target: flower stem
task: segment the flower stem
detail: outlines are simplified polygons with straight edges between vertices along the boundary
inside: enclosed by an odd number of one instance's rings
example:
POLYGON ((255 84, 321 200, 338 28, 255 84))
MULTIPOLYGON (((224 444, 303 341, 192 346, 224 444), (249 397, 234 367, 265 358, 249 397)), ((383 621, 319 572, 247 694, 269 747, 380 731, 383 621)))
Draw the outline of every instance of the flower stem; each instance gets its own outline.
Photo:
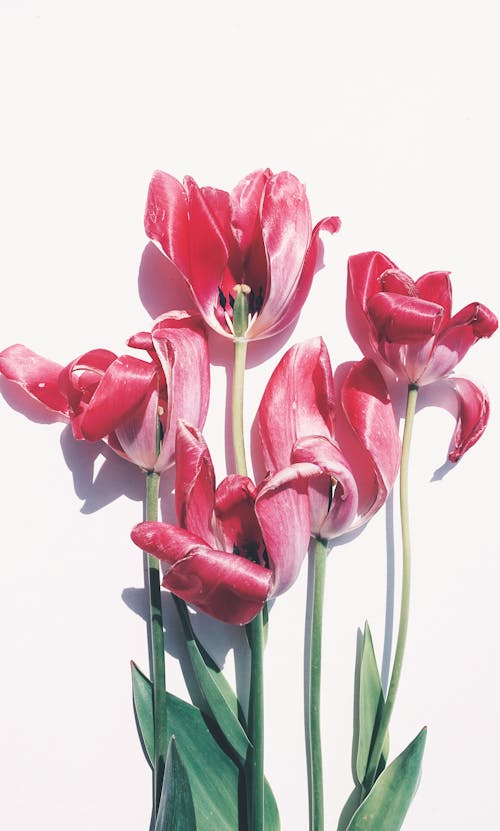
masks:
POLYGON ((368 793, 371 789, 376 778, 384 743, 398 690, 407 636, 410 599, 411 571, 411 561, 408 490, 408 478, 411 437, 418 393, 418 386, 414 384, 409 384, 408 391, 400 470, 400 507, 402 542, 402 582, 400 619, 393 667, 386 701, 384 705, 374 745, 370 757, 363 789, 364 793, 368 793))
MULTIPOLYGON (((167 743, 167 722, 165 674, 164 634, 160 587, 161 583, 160 564, 158 558, 147 554, 147 567, 149 610, 149 619, 151 654, 151 668, 153 695, 154 752, 153 793, 155 817, 157 812, 161 793, 166 757, 167 743)), ((146 474, 146 506, 145 517, 146 521, 158 521, 159 474, 151 471, 146 474)))
POLYGON ((324 827, 323 772, 321 742, 320 704, 322 636, 323 612, 326 569, 327 541, 317 537, 314 555, 313 566, 313 593, 310 632, 309 667, 309 682, 306 718, 306 751, 308 768, 309 794, 309 825, 310 831, 323 831, 324 827))
POLYGON ((247 476, 247 469, 244 439, 243 416, 244 382, 245 365, 246 361, 247 340, 238 340, 234 342, 234 361, 232 391, 232 430, 234 457, 236 473, 247 476))
MULTIPOLYGON (((246 631, 251 657, 248 726, 248 737, 251 744, 246 766, 249 831, 264 831, 264 698, 263 665, 264 640, 263 629, 263 615, 261 611, 246 627, 246 631)), ((247 344, 244 339, 234 341, 234 360, 232 394, 232 433, 236 473, 247 476, 243 416, 244 380, 247 344)))

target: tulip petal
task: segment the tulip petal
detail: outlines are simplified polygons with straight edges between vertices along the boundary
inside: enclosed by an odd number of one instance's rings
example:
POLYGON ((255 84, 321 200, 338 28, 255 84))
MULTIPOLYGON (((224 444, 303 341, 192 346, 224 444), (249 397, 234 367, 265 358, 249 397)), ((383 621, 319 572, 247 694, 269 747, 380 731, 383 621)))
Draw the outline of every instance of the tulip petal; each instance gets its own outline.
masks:
POLYGON ((490 407, 487 392, 469 379, 454 376, 435 383, 432 388, 432 397, 440 397, 441 401, 452 396, 451 407, 455 412, 456 426, 451 442, 451 449, 449 453, 449 460, 456 463, 479 439, 482 435, 488 422, 490 407))
POLYGON ((0 354, 0 371, 5 377, 19 385, 26 393, 37 400, 49 410, 61 414, 65 419, 69 417, 67 398, 59 388, 59 379, 64 367, 39 355, 21 344, 16 344, 6 348, 0 354))
POLYGON ((350 296, 351 301, 355 301, 362 310, 366 311, 367 304, 370 297, 381 290, 379 279, 385 271, 390 270, 400 271, 396 265, 382 253, 375 251, 371 251, 351 256, 348 260, 348 305, 350 296))
POLYGON ((219 547, 214 531, 215 485, 215 473, 208 447, 200 431, 182 420, 178 421, 175 449, 176 467, 175 500, 177 517, 180 525, 213 547, 219 547))
POLYGON ((358 491, 356 482, 350 467, 343 453, 330 439, 320 436, 310 436, 298 440, 293 450, 292 459, 294 463, 307 462, 317 465, 321 470, 321 475, 309 480, 309 496, 311 512, 311 533, 328 540, 344 533, 351 528, 356 517, 358 504, 358 491))
POLYGON ((206 333, 199 316, 182 311, 173 311, 157 319, 152 330, 153 343, 165 377, 167 394, 166 412, 162 417, 165 433, 160 454, 155 469, 160 472, 172 465, 174 460, 175 432, 178 419, 181 418, 199 428, 203 428, 208 409, 210 386, 210 371, 206 333))
POLYGON ((83 437, 90 441, 95 441, 105 437, 116 429, 124 419, 130 416, 133 410, 151 396, 151 384, 157 384, 157 371, 154 364, 148 363, 130 356, 121 356, 111 363, 105 373, 90 402, 85 408, 81 419, 80 426, 83 437))
POLYGON ((233 336, 219 321, 224 317, 218 307, 219 288, 230 256, 230 245, 205 199, 201 190, 190 176, 185 178, 185 185, 188 196, 190 231, 190 247, 191 271, 187 279, 195 300, 203 316, 209 325, 221 334, 233 336))
POLYGON ((444 314, 441 326, 447 325, 451 315, 452 301, 452 287, 449 275, 450 273, 446 271, 434 271, 422 275, 416 282, 418 295, 421 299, 435 303, 443 307, 444 314))
POLYGON ((237 475, 229 475, 219 485, 216 492, 215 512, 219 527, 223 535, 226 550, 232 551, 264 566, 264 544, 262 534, 255 511, 256 487, 248 477, 237 475))
POLYGON ((311 234, 311 223, 310 210, 304 187, 295 176, 288 172, 284 171, 270 177, 266 183, 262 198, 261 214, 262 234, 268 265, 268 276, 267 285, 263 287, 264 295, 262 308, 250 330, 252 339, 264 335, 275 334, 283 329, 285 316, 289 316, 289 322, 299 313, 300 307, 295 300, 295 291, 300 279, 306 252, 309 246, 311 234))
POLYGON ((438 336, 434 350, 425 371, 420 380, 420 384, 428 384, 449 374, 479 338, 492 336, 498 326, 498 321, 494 314, 486 307, 478 303, 471 303, 452 317, 447 326, 442 329, 438 336))
POLYGON ((253 171, 242 179, 235 187, 231 193, 232 216, 231 221, 234 236, 240 248, 244 259, 253 246, 257 233, 263 246, 260 225, 260 210, 263 192, 267 182, 272 175, 269 169, 253 171))
POLYGON ((292 448, 299 437, 311 435, 331 436, 334 428, 335 402, 332 373, 328 352, 322 338, 314 338, 294 346, 285 353, 272 375, 266 387, 258 411, 258 425, 264 459, 267 469, 274 472, 289 465, 292 448))
POLYGON ((236 555, 211 549, 199 538, 177 527, 155 522, 147 522, 137 525, 132 532, 132 540, 143 550, 154 555, 170 566, 163 579, 163 586, 197 608, 218 619, 231 624, 244 624, 253 618, 261 609, 271 590, 272 576, 269 570, 236 555))
POLYGON ((259 489, 255 505, 255 509, 263 534, 270 567, 274 577, 273 595, 281 594, 295 582, 308 549, 310 533, 310 516, 308 492, 308 481, 322 471, 314 464, 297 464, 290 466, 264 481, 259 489))
POLYGON ((394 343, 409 344, 425 342, 438 332, 444 313, 443 308, 436 304, 416 298, 394 293, 379 292, 368 299, 366 308, 379 339, 394 343))
POLYGON ((342 408, 350 427, 357 439, 361 463, 354 467, 354 455, 349 454, 349 458, 358 487, 359 497, 359 519, 353 527, 357 527, 367 521, 381 507, 393 485, 399 468, 401 445, 396 422, 391 402, 384 379, 373 361, 365 359, 353 365, 343 384, 341 392, 342 408))
POLYGON ((187 198, 185 190, 179 181, 165 172, 156 171, 153 175, 149 188, 144 219, 146 233, 149 238, 158 242, 166 255, 182 273, 185 278, 189 278, 191 271, 189 249, 189 224, 187 198))

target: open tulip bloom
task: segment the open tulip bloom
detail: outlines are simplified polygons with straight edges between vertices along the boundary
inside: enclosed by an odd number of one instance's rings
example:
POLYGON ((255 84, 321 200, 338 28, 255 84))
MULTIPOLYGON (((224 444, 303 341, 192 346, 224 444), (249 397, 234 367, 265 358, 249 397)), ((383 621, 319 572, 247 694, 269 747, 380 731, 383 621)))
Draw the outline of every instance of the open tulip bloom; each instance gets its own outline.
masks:
POLYGON ((146 471, 162 472, 174 463, 175 426, 179 417, 189 418, 196 425, 203 426, 208 408, 209 394, 209 367, 206 337, 200 316, 181 312, 171 312, 159 318, 155 323, 151 333, 139 333, 128 340, 130 346, 147 352, 150 359, 146 361, 130 355, 117 356, 106 349, 94 349, 78 357, 65 367, 41 356, 20 344, 9 347, 0 353, 0 373, 17 384, 46 408, 70 423, 75 439, 93 441, 105 439, 115 451, 146 471), (195 374, 198 380, 196 385, 191 382, 195 374))
POLYGON ((335 233, 341 225, 338 217, 326 217, 312 228, 310 210, 304 187, 290 172, 273 173, 267 169, 253 172, 240 181, 231 193, 211 187, 199 187, 191 177, 186 177, 183 184, 167 173, 158 170, 151 180, 145 215, 145 228, 148 236, 159 244, 166 255, 182 274, 204 319, 213 330, 227 337, 234 338, 233 308, 239 286, 243 285, 248 295, 249 318, 244 331, 236 336, 253 339, 276 335, 296 319, 307 297, 316 268, 320 229, 335 233))

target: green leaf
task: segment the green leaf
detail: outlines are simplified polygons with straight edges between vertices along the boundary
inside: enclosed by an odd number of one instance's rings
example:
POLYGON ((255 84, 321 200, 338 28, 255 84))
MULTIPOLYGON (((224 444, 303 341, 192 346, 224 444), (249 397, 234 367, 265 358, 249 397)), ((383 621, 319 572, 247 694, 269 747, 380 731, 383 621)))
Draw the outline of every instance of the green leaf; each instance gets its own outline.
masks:
MULTIPOLYGON (((174 735, 186 769, 191 788, 197 826, 204 831, 235 831, 246 826, 242 821, 243 801, 240 809, 240 794, 244 789, 241 771, 237 765, 224 751, 214 737, 215 724, 205 717, 198 708, 172 695, 167 692, 168 724, 169 737, 174 735)), ((132 663, 134 705, 144 746, 150 760, 153 755, 153 713, 151 681, 132 663)), ((279 813, 269 783, 265 782, 265 831, 280 831, 279 813)))
POLYGON ((133 661, 131 663, 132 677, 133 697, 134 707, 140 736, 148 761, 152 767, 154 763, 154 730, 153 717, 152 688, 150 680, 142 673, 133 661))
MULTIPOLYGON (((376 732, 384 704, 384 697, 370 630, 367 622, 364 631, 360 669, 358 720, 359 725, 357 754, 356 761, 356 773, 359 783, 363 783, 367 772, 370 750, 376 738, 376 732)), ((389 747, 389 739, 387 733, 382 752, 381 767, 383 768, 388 757, 389 747)))
POLYGON ((154 831, 197 831, 192 794, 187 771, 177 748, 175 737, 171 737, 168 749, 161 796, 154 831))
POLYGON ((408 746, 387 768, 380 776, 370 792, 356 811, 347 827, 347 831, 399 831, 401 827, 420 780, 421 766, 426 737, 426 728, 424 728, 408 746))
POLYGON ((235 754, 239 763, 244 764, 250 745, 247 735, 238 718, 238 701, 234 692, 221 671, 197 639, 192 628, 189 614, 183 601, 172 595, 183 627, 188 651, 193 669, 206 704, 206 713, 214 719, 235 754))

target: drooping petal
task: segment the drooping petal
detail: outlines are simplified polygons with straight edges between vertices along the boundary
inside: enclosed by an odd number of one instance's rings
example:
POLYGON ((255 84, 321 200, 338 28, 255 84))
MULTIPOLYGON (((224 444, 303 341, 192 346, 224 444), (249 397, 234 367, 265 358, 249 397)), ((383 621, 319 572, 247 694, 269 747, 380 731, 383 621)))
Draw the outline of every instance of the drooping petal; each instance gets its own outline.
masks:
POLYGON ((484 305, 477 303, 471 303, 452 317, 447 326, 440 331, 432 357, 420 382, 426 384, 443 377, 450 373, 475 343, 482 337, 490 337, 498 327, 498 321, 495 315, 484 305))
POLYGON ((146 233, 149 238, 158 242, 167 256, 181 272, 185 278, 189 278, 191 272, 190 265, 189 242, 189 223, 187 199, 186 193, 180 182, 165 172, 156 171, 153 175, 149 188, 144 219, 146 233))
POLYGON ((134 409, 150 396, 152 382, 156 380, 157 372, 154 364, 148 363, 130 356, 121 356, 111 363, 106 371, 90 402, 83 412, 80 424, 82 436, 90 441, 96 441, 115 431, 118 425, 131 414, 134 409))
POLYGON ((104 349, 95 349, 87 352, 73 360, 62 370, 59 380, 60 391, 67 397, 69 405, 74 437, 80 439, 84 438, 81 434, 79 426, 79 419, 84 409, 83 405, 90 401, 105 372, 117 357, 115 353, 104 349))
POLYGON ((213 547, 218 547, 218 541, 214 532, 215 482, 215 474, 209 450, 203 437, 199 430, 179 419, 177 429, 175 452, 176 466, 175 500, 177 517, 180 525, 213 547))
POLYGON ((154 522, 138 524, 132 531, 132 540, 143 550, 154 555, 170 566, 163 579, 163 586, 197 608, 216 618, 231 624, 245 624, 259 612, 270 593, 272 584, 272 576, 269 570, 236 555, 211 549, 201 539, 178 527, 154 522))
POLYGON ((358 491, 355 479, 345 456, 332 440, 321 436, 310 436, 298 440, 294 448, 292 456, 293 462, 307 462, 317 465, 321 470, 320 475, 309 480, 309 496, 311 511, 311 533, 325 539, 331 539, 342 534, 351 528, 356 517, 358 504, 358 491))
POLYGON ((294 302, 294 293, 299 280, 311 235, 311 223, 310 210, 304 187, 295 176, 288 172, 284 171, 270 177, 266 183, 262 197, 261 214, 262 235, 268 263, 268 277, 262 308, 251 329, 251 338, 257 338, 272 331, 273 335, 284 328, 283 320, 290 308, 294 309, 294 317, 301 311, 294 302))
POLYGON ((202 192, 192 178, 186 176, 185 185, 188 196, 190 231, 190 247, 191 271, 188 280, 194 298, 203 316, 209 325, 221 334, 232 336, 228 329, 223 327, 215 313, 219 294, 219 287, 229 259, 230 247, 217 221, 205 199, 202 192))
POLYGON ((395 264, 381 252, 372 251, 350 256, 348 260, 348 307, 350 302, 355 301, 364 312, 370 297, 381 290, 379 279, 383 273, 390 270, 400 271, 395 264))
POLYGON ((341 392, 342 409, 357 440, 359 462, 355 468, 353 455, 348 456, 358 487, 360 517, 354 528, 367 521, 381 507, 393 485, 399 468, 401 444, 392 405, 385 382, 374 362, 368 359, 364 359, 352 366, 344 381, 341 392))
POLYGON ((294 346, 285 353, 272 375, 266 387, 258 411, 258 426, 265 463, 269 471, 276 471, 289 465, 291 450, 299 437, 311 435, 331 436, 334 428, 335 402, 332 373, 328 352, 322 338, 314 338, 294 346))
POLYGON ((308 549, 310 533, 310 517, 308 491, 308 480, 321 471, 315 464, 295 464, 269 478, 260 486, 255 505, 256 513, 262 530, 270 567, 274 577, 273 594, 281 594, 295 582, 308 549))
POLYGON ((3 350, 0 354, 0 371, 5 377, 19 385, 26 393, 37 400, 49 410, 60 414, 65 418, 69 418, 68 403, 67 398, 59 388, 59 380, 63 367, 56 363, 39 355, 21 344, 15 344, 3 350))
POLYGON ((262 534, 255 511, 256 487, 248 477, 237 475, 229 475, 219 485, 216 492, 216 498, 215 511, 219 527, 224 539, 224 546, 227 551, 232 551, 264 566, 264 544, 262 534))
POLYGON ((488 422, 490 406, 487 392, 469 379, 458 377, 451 377, 433 384, 432 396, 438 400, 449 400, 452 396, 451 407, 455 410, 456 426, 452 439, 449 460, 456 463, 479 439, 482 435, 488 422))
POLYGON ((210 388, 210 371, 206 333, 200 316, 181 311, 173 311, 162 316, 155 322, 152 332, 153 343, 165 377, 166 385, 166 413, 162 421, 166 428, 161 450, 155 469, 160 473, 173 463, 177 421, 181 418, 196 427, 202 428, 205 422, 208 408, 210 388))
POLYGON ((412 344, 424 342, 436 334, 440 326, 444 313, 443 308, 436 304, 416 298, 394 293, 378 292, 368 299, 366 308, 379 339, 394 343, 412 344))

